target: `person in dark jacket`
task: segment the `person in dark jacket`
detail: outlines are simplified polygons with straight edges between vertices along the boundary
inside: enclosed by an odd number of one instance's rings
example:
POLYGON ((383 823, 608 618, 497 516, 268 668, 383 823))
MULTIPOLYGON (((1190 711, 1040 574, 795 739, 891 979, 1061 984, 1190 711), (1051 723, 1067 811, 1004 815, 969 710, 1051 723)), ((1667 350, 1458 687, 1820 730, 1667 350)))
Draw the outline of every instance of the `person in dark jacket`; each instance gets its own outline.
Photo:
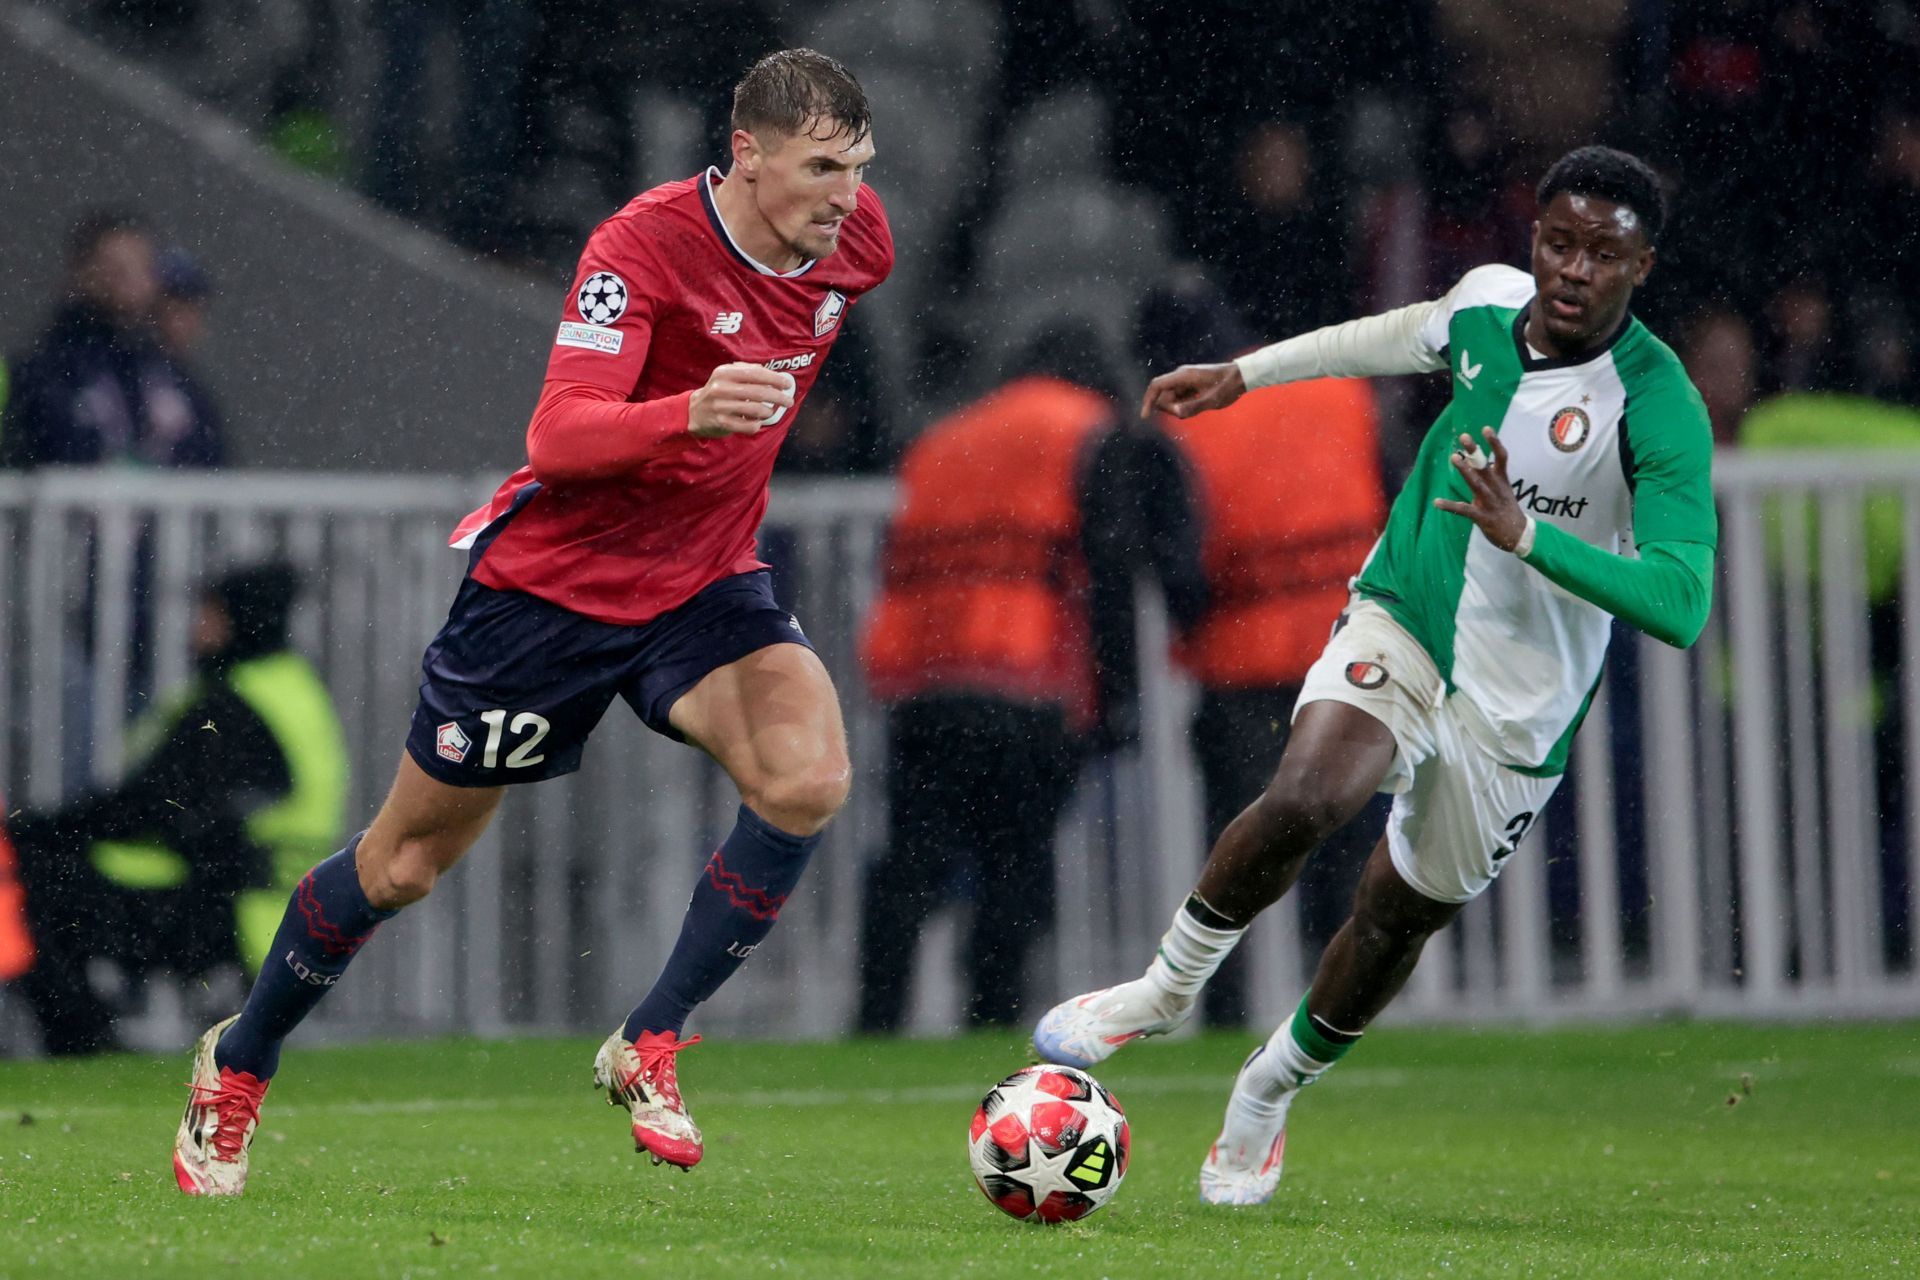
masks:
POLYGON ((919 934, 930 915, 963 886, 971 889, 973 919, 966 951, 968 1022, 1003 1026, 1020 1020, 1030 948, 1054 918, 1054 832, 1086 755, 1138 740, 1133 582, 1143 569, 1159 580, 1176 627, 1185 629, 1206 605, 1196 530, 1178 458, 1162 431, 1122 410, 1095 335, 1072 325, 1043 332, 1013 363, 1002 386, 929 427, 909 449, 901 467, 901 504, 889 531, 881 591, 865 629, 862 658, 871 689, 889 708, 888 793, 892 817, 890 842, 868 867, 862 911, 858 1030, 893 1033, 903 1026, 919 934))
POLYGON ((319 850, 335 844, 344 820, 348 755, 330 697, 315 670, 289 647, 288 623, 299 580, 288 565, 270 564, 233 572, 212 585, 201 600, 195 621, 196 676, 129 728, 129 773, 117 786, 80 797, 53 812, 17 814, 5 824, 16 853, 36 959, 20 983, 52 1054, 91 1053, 116 1046, 112 1010, 88 984, 87 962, 102 956, 135 973, 161 967, 192 977, 234 960, 258 970, 285 897, 319 850))
POLYGON ((152 317, 162 295, 154 237, 142 219, 122 211, 97 211, 81 217, 68 237, 68 294, 38 343, 11 364, 10 390, 0 428, 0 466, 23 469, 52 465, 86 466, 119 463, 160 467, 209 467, 221 464, 224 454, 219 426, 155 338, 152 317))
POLYGON ((199 374, 199 353, 208 329, 207 309, 214 292, 212 279, 198 260, 176 245, 161 251, 157 258, 159 294, 152 316, 155 337, 171 364, 183 395, 187 397, 195 417, 214 441, 224 440, 222 418, 218 404, 199 374))

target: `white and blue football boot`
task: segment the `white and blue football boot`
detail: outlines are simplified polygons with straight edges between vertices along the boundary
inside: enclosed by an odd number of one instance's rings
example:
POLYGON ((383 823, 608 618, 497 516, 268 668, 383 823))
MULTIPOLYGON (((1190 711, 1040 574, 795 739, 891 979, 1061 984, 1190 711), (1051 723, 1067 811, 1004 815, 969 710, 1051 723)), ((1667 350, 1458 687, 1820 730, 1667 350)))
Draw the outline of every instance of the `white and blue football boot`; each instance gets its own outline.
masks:
POLYGON ((1145 977, 1081 995, 1055 1006, 1039 1020, 1032 1041, 1041 1060, 1086 1069, 1092 1068, 1135 1039, 1168 1034, 1182 1025, 1194 1011, 1195 998, 1170 996, 1145 977))

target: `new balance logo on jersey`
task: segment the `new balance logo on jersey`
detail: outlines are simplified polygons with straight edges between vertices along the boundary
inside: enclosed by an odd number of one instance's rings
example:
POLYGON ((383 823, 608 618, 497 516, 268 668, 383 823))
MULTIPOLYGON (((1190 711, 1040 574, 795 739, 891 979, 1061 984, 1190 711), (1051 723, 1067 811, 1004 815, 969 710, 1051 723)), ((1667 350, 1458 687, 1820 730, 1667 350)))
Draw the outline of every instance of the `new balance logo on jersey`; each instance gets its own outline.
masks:
POLYGON ((718 312, 709 331, 711 335, 732 335, 740 332, 743 322, 743 313, 738 311, 728 312, 718 312))
POLYGON ((1590 502, 1589 498, 1570 495, 1555 496, 1542 494, 1537 483, 1529 483, 1522 480, 1513 480, 1513 488, 1515 497, 1522 507, 1537 515, 1555 516, 1577 520, 1583 515, 1590 502))
POLYGON ((1474 381, 1480 374, 1484 366, 1471 362, 1470 352, 1462 349, 1460 365, 1456 375, 1467 389, 1472 390, 1474 381))

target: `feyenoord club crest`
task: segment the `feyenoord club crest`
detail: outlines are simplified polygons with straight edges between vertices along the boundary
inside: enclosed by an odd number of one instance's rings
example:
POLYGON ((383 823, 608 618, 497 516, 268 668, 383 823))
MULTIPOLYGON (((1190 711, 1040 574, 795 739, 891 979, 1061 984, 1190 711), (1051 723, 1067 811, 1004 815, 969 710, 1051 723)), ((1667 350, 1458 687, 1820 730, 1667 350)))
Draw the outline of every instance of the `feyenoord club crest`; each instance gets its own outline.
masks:
POLYGON ((1387 670, 1378 663, 1367 661, 1356 661, 1348 664, 1345 669, 1345 675, 1349 683, 1364 690, 1377 689, 1386 683, 1389 677, 1387 670))
POLYGON ((592 274, 582 284, 576 299, 582 320, 600 326, 612 325, 622 316, 628 305, 627 285, 620 277, 610 272, 600 271, 592 274))
POLYGON ((1591 432, 1591 422, 1587 412, 1577 407, 1568 406, 1556 412, 1550 422, 1549 437, 1554 446, 1562 452, 1575 452, 1585 444, 1591 432))
POLYGON ((846 297, 837 290, 830 290, 814 314, 814 332, 816 337, 823 336, 834 328, 839 322, 846 306, 846 297))

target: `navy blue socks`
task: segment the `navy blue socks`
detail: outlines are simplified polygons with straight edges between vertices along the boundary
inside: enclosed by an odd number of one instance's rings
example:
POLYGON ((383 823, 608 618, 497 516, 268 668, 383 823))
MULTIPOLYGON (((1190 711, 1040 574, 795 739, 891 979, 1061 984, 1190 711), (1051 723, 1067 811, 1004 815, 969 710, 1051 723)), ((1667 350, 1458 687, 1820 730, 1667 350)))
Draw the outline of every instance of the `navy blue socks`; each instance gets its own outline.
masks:
POLYGON ((361 887, 354 860, 363 831, 342 850, 315 866, 297 887, 239 1019, 223 1034, 215 1050, 216 1065, 267 1080, 277 1069, 282 1041, 326 995, 379 923, 397 913, 372 907, 361 887))
POLYGON ((821 839, 819 835, 800 837, 775 828, 742 804, 734 830, 711 857, 695 887, 674 949, 652 990, 628 1018, 622 1034, 631 1041, 643 1031, 680 1033, 692 1010, 715 993, 767 934, 821 839))
MULTIPOLYGON (((713 995, 768 933, 820 840, 820 836, 799 837, 773 827, 742 805, 733 831, 709 860, 693 892, 676 945, 654 987, 627 1020, 624 1033, 631 1040, 644 1031, 679 1033, 693 1009, 713 995)), ((343 850, 317 865, 297 888, 239 1019, 223 1035, 214 1053, 218 1066, 269 1080, 277 1068, 282 1041, 326 995, 379 923, 396 913, 373 908, 360 887, 355 858, 359 835, 343 850)))

